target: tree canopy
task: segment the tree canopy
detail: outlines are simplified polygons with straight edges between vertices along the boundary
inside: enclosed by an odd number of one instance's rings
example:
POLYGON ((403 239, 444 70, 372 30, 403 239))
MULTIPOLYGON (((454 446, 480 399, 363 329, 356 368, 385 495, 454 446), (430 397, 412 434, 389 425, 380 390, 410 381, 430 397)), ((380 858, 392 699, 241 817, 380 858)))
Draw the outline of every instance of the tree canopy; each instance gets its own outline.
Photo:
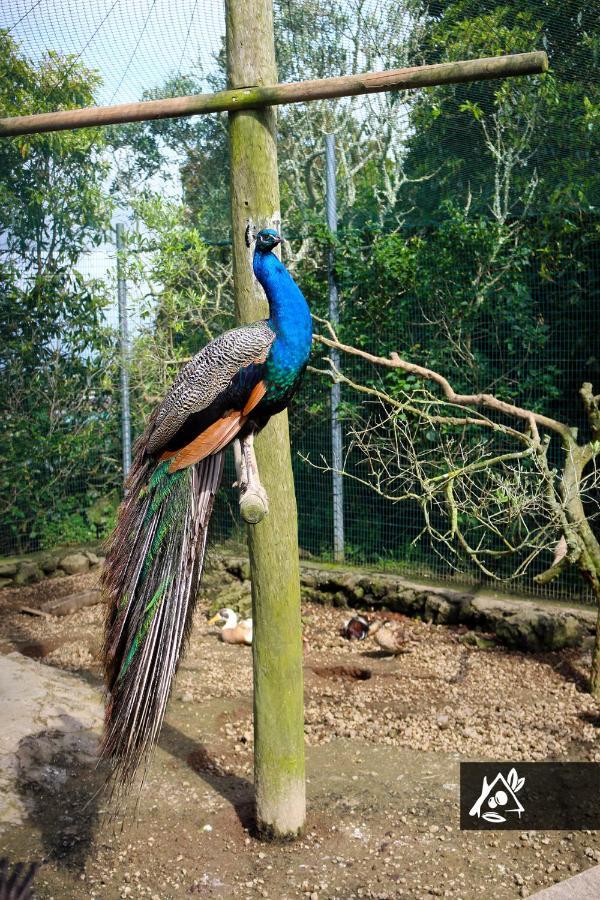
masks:
MULTIPOLYGON (((102 134, 98 129, 19 138, 0 142, 0 364, 2 375, 0 454, 5 461, 0 480, 0 505, 10 533, 2 536, 4 544, 25 548, 66 538, 77 540, 96 533, 84 516, 84 508, 115 483, 113 460, 115 449, 113 382, 106 376, 112 360, 111 339, 103 316, 107 302, 106 287, 99 281, 84 277, 75 266, 83 250, 100 242, 109 224, 110 203, 104 185, 108 167, 102 134)), ((3 115, 92 104, 99 77, 75 60, 50 53, 36 66, 25 58, 6 32, 0 32, 0 109, 3 115)))

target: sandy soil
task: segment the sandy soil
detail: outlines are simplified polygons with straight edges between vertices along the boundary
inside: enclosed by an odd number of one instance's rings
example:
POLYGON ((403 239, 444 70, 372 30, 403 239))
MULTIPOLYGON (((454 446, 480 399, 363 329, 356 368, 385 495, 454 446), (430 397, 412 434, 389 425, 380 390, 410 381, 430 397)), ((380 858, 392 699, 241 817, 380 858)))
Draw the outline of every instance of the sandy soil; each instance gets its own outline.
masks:
MULTIPOLYGON (((201 603, 189 651, 181 668, 161 739, 136 811, 129 809, 123 831, 107 820, 108 804, 99 789, 103 772, 86 763, 57 759, 53 763, 66 774, 60 784, 23 781, 29 820, 0 834, 0 845, 12 860, 45 859, 35 884, 39 898, 204 897, 348 899, 359 898, 519 898, 600 861, 599 833, 468 833, 458 830, 458 763, 460 759, 600 759, 596 736, 600 720, 598 705, 584 692, 586 655, 575 651, 537 657, 469 646, 460 630, 404 620, 413 640, 410 653, 388 660, 369 642, 349 644, 338 635, 345 611, 309 605, 304 606, 307 770, 310 815, 304 838, 290 845, 264 845, 252 835, 252 793, 251 650, 224 645, 206 623, 207 603, 201 603)), ((94 575, 53 581, 0 593, 0 652, 17 651, 64 670, 100 690, 101 606, 91 607, 66 618, 46 620, 19 612, 18 608, 89 587, 94 575)))

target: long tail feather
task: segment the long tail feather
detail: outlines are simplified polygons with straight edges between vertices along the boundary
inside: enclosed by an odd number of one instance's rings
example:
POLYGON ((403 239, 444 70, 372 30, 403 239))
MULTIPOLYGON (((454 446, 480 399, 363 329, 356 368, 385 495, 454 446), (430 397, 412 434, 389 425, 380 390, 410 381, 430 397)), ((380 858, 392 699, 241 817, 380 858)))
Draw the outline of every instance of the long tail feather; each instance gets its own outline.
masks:
POLYGON ((103 583, 109 602, 104 649, 104 662, 109 699, 107 704, 102 755, 112 761, 116 782, 125 789, 129 786, 140 763, 146 761, 158 738, 175 673, 189 632, 203 565, 208 525, 223 469, 223 452, 215 454, 186 469, 169 474, 169 461, 157 463, 148 458, 140 447, 128 483, 128 493, 121 509, 104 568, 103 583))

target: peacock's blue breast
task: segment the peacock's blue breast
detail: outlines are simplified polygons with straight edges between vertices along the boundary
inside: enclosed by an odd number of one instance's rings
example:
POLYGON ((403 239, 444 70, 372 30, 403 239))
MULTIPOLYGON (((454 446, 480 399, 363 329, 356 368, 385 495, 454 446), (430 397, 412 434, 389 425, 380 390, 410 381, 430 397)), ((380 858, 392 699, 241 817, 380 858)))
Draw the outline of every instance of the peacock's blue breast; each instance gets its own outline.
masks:
POLYGON ((290 342, 277 338, 273 344, 265 365, 265 380, 267 387, 267 394, 269 398, 275 400, 288 394, 293 388, 304 371, 310 351, 310 342, 290 342))

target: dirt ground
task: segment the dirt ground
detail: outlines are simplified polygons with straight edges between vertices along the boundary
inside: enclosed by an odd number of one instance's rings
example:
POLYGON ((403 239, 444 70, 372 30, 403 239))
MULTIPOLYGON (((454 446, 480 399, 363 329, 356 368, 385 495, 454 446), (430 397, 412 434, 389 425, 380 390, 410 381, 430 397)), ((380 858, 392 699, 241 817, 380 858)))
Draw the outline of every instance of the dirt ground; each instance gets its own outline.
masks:
MULTIPOLYGON (((108 800, 100 790, 104 775, 88 755, 56 755, 40 779, 23 777, 18 787, 26 814, 22 822, 0 830, 0 850, 12 860, 44 860, 35 882, 37 898, 177 898, 185 896, 329 900, 364 898, 520 898, 600 862, 600 832, 461 832, 458 827, 458 766, 460 759, 600 760, 597 738, 600 709, 584 690, 587 653, 575 651, 535 656, 469 644, 463 630, 403 620, 412 640, 410 653, 386 659, 372 642, 348 643, 339 636, 344 610, 304 605, 308 822, 304 837, 292 844, 269 845, 252 833, 251 649, 221 644, 215 629, 207 628, 207 603, 200 603, 190 647, 182 665, 161 738, 136 809, 130 807, 124 824, 110 822, 108 800)), ((0 592, 0 653, 17 652, 72 674, 70 683, 90 685, 100 698, 101 678, 98 656, 103 608, 94 606, 62 619, 43 619, 19 612, 20 607, 88 588, 95 576, 86 575, 0 592)))

